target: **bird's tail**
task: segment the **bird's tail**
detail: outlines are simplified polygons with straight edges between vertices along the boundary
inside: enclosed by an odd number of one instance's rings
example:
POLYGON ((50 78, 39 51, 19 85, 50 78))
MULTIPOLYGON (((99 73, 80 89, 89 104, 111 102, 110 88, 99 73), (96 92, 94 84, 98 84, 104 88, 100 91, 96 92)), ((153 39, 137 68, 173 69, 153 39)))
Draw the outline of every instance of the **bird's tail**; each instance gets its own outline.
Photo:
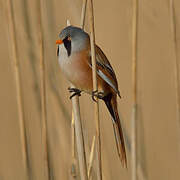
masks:
POLYGON ((109 94, 103 98, 104 101, 113 119, 113 124, 114 132, 116 143, 118 154, 122 163, 123 167, 127 167, 127 163, 126 152, 124 140, 123 133, 119 116, 117 108, 117 103, 116 96, 112 95, 113 94, 109 94))

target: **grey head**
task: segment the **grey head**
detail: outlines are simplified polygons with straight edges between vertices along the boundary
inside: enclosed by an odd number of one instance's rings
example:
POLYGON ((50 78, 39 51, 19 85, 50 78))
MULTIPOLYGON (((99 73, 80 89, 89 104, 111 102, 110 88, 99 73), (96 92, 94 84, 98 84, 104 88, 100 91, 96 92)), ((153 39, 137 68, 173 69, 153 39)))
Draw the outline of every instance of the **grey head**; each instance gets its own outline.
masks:
POLYGON ((89 47, 90 39, 88 34, 82 29, 78 27, 72 26, 68 26, 62 30, 59 35, 59 37, 63 42, 65 48, 66 48, 68 56, 69 56, 73 53, 83 50, 89 47))

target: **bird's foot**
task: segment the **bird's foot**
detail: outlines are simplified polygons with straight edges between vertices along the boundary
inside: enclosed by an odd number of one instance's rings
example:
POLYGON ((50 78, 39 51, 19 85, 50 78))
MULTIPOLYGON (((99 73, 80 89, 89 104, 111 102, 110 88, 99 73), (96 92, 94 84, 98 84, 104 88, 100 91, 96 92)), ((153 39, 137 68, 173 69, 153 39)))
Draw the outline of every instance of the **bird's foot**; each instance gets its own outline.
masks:
POLYGON ((81 96, 81 90, 77 89, 78 88, 73 88, 69 87, 68 90, 70 93, 74 93, 70 96, 70 99, 72 99, 72 97, 77 96, 75 95, 81 96))
POLYGON ((102 92, 98 92, 98 90, 92 92, 92 97, 93 101, 97 102, 98 101, 94 98, 97 97, 99 99, 103 99, 104 95, 104 93, 102 92))

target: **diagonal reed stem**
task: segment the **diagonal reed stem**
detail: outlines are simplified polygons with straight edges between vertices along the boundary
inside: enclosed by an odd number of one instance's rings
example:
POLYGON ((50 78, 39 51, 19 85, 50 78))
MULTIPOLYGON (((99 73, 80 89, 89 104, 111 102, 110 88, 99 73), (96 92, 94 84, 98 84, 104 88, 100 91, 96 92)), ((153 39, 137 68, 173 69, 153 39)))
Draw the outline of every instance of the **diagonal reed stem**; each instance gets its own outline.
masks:
POLYGON ((94 136, 92 142, 90 154, 88 166, 88 179, 92 178, 91 177, 92 168, 94 157, 95 152, 94 154, 95 147, 96 137, 97 136, 94 136))
POLYGON ((133 0, 133 4, 132 29, 132 74, 133 92, 133 99, 132 116, 132 127, 131 131, 132 135, 132 140, 131 144, 132 150, 131 154, 132 162, 132 175, 131 179, 134 180, 138 179, 137 178, 137 30, 138 12, 138 0, 133 0))
MULTIPOLYGON (((92 64, 92 68, 93 86, 93 90, 94 92, 98 90, 97 78, 96 67, 96 62, 95 45, 95 38, 94 23, 94 19, 93 4, 93 0, 89 0, 89 14, 90 32, 90 36, 91 50, 92 64)), ((96 145, 97 151, 97 164, 98 172, 97 170, 98 178, 100 180, 102 180, 102 172, 101 155, 101 144, 100 131, 100 127, 99 110, 99 105, 98 98, 96 98, 96 102, 94 104, 94 116, 96 123, 96 133, 97 141, 96 139, 97 147, 96 145)))
POLYGON ((38 5, 39 11, 39 19, 38 17, 39 25, 39 37, 40 55, 40 82, 41 100, 41 107, 42 133, 42 143, 44 152, 43 153, 44 165, 45 171, 44 173, 45 179, 49 180, 50 178, 50 174, 49 157, 48 141, 47 136, 47 112, 46 95, 46 80, 45 69, 44 52, 44 47, 43 30, 42 19, 43 17, 42 12, 43 0, 40 0, 38 5))
POLYGON ((81 20, 80 24, 82 29, 84 29, 85 23, 86 12, 87 4, 87 0, 83 0, 83 3, 81 13, 81 20))
POLYGON ((27 179, 29 179, 28 172, 28 164, 29 164, 28 160, 27 151, 28 151, 27 147, 26 132, 25 125, 24 112, 22 94, 22 85, 20 80, 20 76, 19 63, 17 55, 17 44, 15 30, 15 24, 13 14, 12 0, 8 0, 6 1, 7 5, 7 9, 8 25, 8 31, 10 39, 9 41, 11 45, 11 55, 13 60, 14 66, 14 74, 16 86, 16 93, 18 112, 19 117, 20 135, 22 145, 22 149, 23 165, 27 179))

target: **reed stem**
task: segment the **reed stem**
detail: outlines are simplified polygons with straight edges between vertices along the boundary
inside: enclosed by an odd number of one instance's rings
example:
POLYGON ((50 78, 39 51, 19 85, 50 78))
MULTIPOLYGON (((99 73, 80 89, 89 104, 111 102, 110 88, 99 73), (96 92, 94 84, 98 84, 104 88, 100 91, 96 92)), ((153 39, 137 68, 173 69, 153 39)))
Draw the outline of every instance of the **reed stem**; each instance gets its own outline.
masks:
POLYGON ((46 74, 45 76, 46 68, 44 58, 44 47, 43 30, 42 18, 43 18, 42 12, 43 0, 40 0, 39 3, 39 24, 39 37, 40 55, 40 82, 41 100, 41 111, 42 129, 42 143, 44 152, 43 153, 44 164, 45 172, 45 179, 50 179, 50 174, 49 157, 47 133, 47 111, 46 94, 47 94, 46 89, 46 74))
MULTIPOLYGON (((86 158, 85 153, 85 149, 83 135, 82 126, 80 116, 79 98, 78 96, 74 96, 76 97, 72 98, 72 103, 73 107, 72 118, 72 153, 73 163, 72 168, 75 169, 75 140, 74 135, 76 131, 78 131, 76 134, 76 139, 78 155, 80 169, 80 173, 81 179, 88 179, 87 171, 86 158), (76 121, 79 121, 76 123, 75 124, 74 113, 75 108, 78 113, 77 115, 76 113, 76 121), (74 104, 76 104, 76 108, 74 104), (75 128, 77 128, 76 130, 75 132, 75 128), (81 156, 83 157, 80 157, 81 156)), ((84 29, 85 21, 86 12, 87 0, 83 0, 83 2, 81 14, 81 18, 80 25, 82 29, 84 29)), ((69 20, 67 20, 67 26, 71 25, 70 24, 69 20)), ((70 86, 73 87, 73 85, 70 86)))
POLYGON ((27 145, 26 132, 25 123, 24 112, 23 101, 22 90, 22 86, 20 78, 20 74, 19 63, 17 55, 17 43, 16 39, 15 26, 12 1, 10 0, 8 0, 6 1, 7 5, 7 9, 8 27, 8 31, 10 40, 8 41, 10 42, 9 46, 9 48, 11 44, 11 57, 13 60, 14 73, 16 88, 16 92, 17 104, 19 120, 20 135, 22 148, 22 152, 23 164, 24 170, 27 177, 27 179, 29 179, 28 172, 28 163, 29 165, 28 159, 28 155, 27 151, 28 151, 27 145))
POLYGON ((95 147, 96 137, 97 136, 94 136, 92 142, 90 154, 88 166, 88 179, 92 178, 91 177, 92 168, 94 157, 95 152, 94 154, 95 147))
POLYGON ((80 25, 81 23, 81 28, 84 29, 85 23, 86 12, 87 4, 87 0, 83 0, 83 2, 81 14, 81 21, 80 25))
MULTIPOLYGON (((77 151, 79 164, 80 174, 81 180, 88 180, 87 170, 86 159, 85 149, 84 142, 82 127, 80 112, 79 97, 77 95, 72 98, 72 106, 73 110, 72 115, 72 124, 74 120, 74 127, 71 127, 75 129, 71 131, 75 131, 76 141, 77 151)), ((67 21, 67 26, 71 25, 70 24, 70 22, 68 19, 67 21)), ((73 88, 75 88, 73 84, 69 85, 73 88)), ((73 146, 72 148, 74 148, 73 146)), ((85 11, 84 12, 85 14, 85 11)))
POLYGON ((72 114, 71 129, 71 140, 72 144, 71 142, 72 148, 72 163, 71 170, 71 174, 73 178, 76 178, 77 174, 76 169, 76 163, 75 148, 76 148, 75 143, 75 129, 74 114, 72 110, 72 114))
POLYGON ((73 110, 72 113, 72 119, 71 123, 72 137, 72 158, 75 159, 75 128, 74 115, 73 110))
MULTIPOLYGON (((81 180, 88 180, 87 171, 86 160, 85 151, 83 135, 82 128, 80 113, 79 100, 80 99, 76 96, 75 95, 72 99, 72 104, 74 116, 75 128, 76 141, 77 149, 78 158, 79 162, 80 174, 81 180)), ((73 87, 72 85, 71 87, 73 87)))
MULTIPOLYGON (((89 14, 90 32, 90 36, 91 50, 92 64, 92 68, 93 86, 93 90, 94 92, 98 91, 97 79, 96 66, 96 61, 95 44, 95 38, 94 23, 94 19, 93 4, 93 0, 89 0, 89 14)), ((96 98, 96 102, 94 104, 94 116, 96 123, 96 133, 97 141, 96 139, 97 147, 96 145, 97 151, 97 157, 98 177, 99 180, 102 180, 102 172, 101 155, 101 144, 100 131, 100 127, 99 110, 99 105, 98 98, 96 98)))
POLYGON ((175 59, 174 72, 175 83, 176 97, 177 116, 179 136, 179 152, 180 150, 180 89, 179 68, 178 54, 177 43, 176 25, 175 13, 174 0, 169 0, 170 12, 171 29, 172 33, 173 48, 174 52, 175 59))
POLYGON ((131 144, 132 150, 132 155, 131 153, 132 159, 132 180, 137 180, 137 30, 138 12, 138 0, 133 0, 133 9, 132 26, 132 74, 133 92, 133 99, 132 116, 132 127, 131 131, 132 135, 132 146, 131 144))

